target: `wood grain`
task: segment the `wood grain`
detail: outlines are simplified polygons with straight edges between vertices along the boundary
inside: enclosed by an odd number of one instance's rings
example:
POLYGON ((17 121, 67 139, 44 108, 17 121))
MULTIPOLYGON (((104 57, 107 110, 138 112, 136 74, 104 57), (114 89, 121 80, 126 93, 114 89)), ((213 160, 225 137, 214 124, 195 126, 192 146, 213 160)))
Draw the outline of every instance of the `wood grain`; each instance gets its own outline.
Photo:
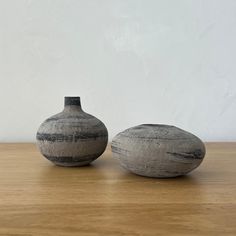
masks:
POLYGON ((40 155, 34 144, 0 144, 0 236, 27 236, 38 235, 43 236, 66 235, 70 236, 79 235, 91 236, 96 235, 196 235, 236 235, 236 143, 207 143, 207 154, 201 166, 188 176, 171 179, 155 179, 142 177, 132 174, 121 168, 117 162, 111 158, 111 153, 109 147, 104 154, 90 166, 77 168, 67 168, 55 166, 40 155))

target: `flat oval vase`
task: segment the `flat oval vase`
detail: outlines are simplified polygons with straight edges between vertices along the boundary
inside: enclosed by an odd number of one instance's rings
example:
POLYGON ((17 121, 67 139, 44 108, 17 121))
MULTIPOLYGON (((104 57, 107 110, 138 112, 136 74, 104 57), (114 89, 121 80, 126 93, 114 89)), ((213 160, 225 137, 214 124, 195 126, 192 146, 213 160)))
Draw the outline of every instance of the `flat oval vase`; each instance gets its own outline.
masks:
POLYGON ((155 124, 143 124, 128 129, 115 136, 112 142, 112 149, 113 157, 119 160, 121 165, 126 169, 136 174, 149 177, 166 178, 184 175, 190 172, 199 166, 205 155, 205 147, 202 141, 194 135, 188 132, 174 126, 155 124))

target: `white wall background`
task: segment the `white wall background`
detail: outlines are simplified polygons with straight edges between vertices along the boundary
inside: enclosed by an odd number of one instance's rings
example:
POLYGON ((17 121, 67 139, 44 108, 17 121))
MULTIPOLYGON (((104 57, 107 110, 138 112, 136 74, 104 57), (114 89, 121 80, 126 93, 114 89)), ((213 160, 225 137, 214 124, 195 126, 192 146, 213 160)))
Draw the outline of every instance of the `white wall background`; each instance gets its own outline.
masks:
POLYGON ((81 95, 83 109, 99 118, 108 126, 110 139, 118 132, 128 127, 143 123, 162 123, 173 124, 194 133, 205 141, 236 141, 236 0, 89 0, 0 0, 0 142, 13 142, 34 141, 37 128, 44 119, 62 110, 64 95, 81 95))

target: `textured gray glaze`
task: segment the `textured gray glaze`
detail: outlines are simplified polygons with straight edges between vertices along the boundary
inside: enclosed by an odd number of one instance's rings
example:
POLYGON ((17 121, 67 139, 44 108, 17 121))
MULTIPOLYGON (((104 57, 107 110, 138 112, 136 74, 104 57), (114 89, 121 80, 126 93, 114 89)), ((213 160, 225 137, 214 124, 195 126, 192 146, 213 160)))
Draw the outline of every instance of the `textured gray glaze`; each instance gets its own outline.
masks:
POLYGON ((144 124, 130 128, 122 132, 115 136, 112 142, 112 149, 113 157, 118 159, 123 167, 134 173, 144 176, 163 178, 174 177, 184 175, 188 173, 200 165, 205 155, 205 147, 202 141, 197 137, 192 134, 174 126, 151 124, 144 124))
POLYGON ((80 97, 65 97, 65 107, 63 111, 49 118, 42 123, 38 130, 36 138, 37 138, 37 145, 43 156, 57 165, 64 166, 83 166, 88 164, 100 156, 104 151, 106 147, 108 138, 108 133, 104 124, 97 118, 83 111, 80 104, 80 97))

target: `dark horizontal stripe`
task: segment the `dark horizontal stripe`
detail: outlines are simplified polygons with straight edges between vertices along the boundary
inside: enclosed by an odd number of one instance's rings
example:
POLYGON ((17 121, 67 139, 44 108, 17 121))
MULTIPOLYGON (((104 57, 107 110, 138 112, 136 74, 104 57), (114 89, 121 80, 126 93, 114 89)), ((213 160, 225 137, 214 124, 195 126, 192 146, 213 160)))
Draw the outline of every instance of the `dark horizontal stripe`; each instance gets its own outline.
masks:
MULTIPOLYGON (((54 117, 46 119, 46 121, 44 122, 55 121, 63 120, 67 121, 65 120, 70 119, 85 120, 93 120, 94 118, 95 117, 90 117, 76 116, 67 116, 63 117, 57 117, 59 118, 55 117, 54 119, 54 117)), ((79 121, 74 121, 77 122, 79 121)), ((69 122, 71 122, 70 120, 69 122)))
POLYGON ((204 153, 199 149, 198 149, 193 152, 185 152, 181 153, 173 152, 166 152, 167 154, 171 154, 173 156, 182 158, 193 159, 203 159, 204 155, 204 153))
POLYGON ((36 135, 37 140, 41 141, 58 142, 76 142, 80 140, 94 139, 102 138, 107 139, 107 133, 78 133, 71 135, 58 134, 54 133, 54 134, 41 133, 37 133, 37 137, 36 135))
POLYGON ((97 153, 97 154, 88 155, 80 157, 64 156, 54 156, 44 155, 47 159, 53 162, 68 163, 75 163, 84 162, 88 161, 89 162, 94 160, 101 155, 101 153, 97 153))
POLYGON ((110 147, 112 148, 112 152, 117 154, 124 155, 129 153, 129 151, 115 146, 113 145, 110 147))

